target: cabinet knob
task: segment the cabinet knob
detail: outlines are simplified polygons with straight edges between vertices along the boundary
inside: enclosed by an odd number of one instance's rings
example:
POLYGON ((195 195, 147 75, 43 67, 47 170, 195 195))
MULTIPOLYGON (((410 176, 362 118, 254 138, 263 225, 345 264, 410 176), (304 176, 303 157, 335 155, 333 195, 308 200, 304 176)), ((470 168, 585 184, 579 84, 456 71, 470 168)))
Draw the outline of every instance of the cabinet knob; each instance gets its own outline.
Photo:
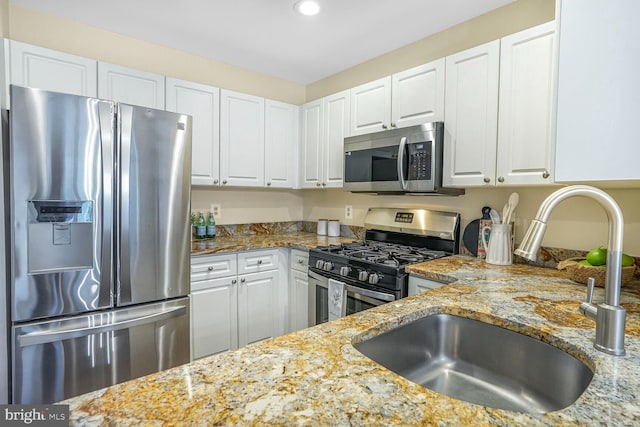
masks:
POLYGON ((243 277, 241 280, 241 283, 245 283, 246 281, 245 277, 244 279, 243 277))
POLYGON ((549 178, 550 175, 548 171, 546 170, 545 169, 542 173, 542 178, 545 179, 549 178))
POLYGON ((237 280, 236 279, 232 279, 231 283, 234 284, 238 283, 237 282, 237 280))
POLYGON ((504 181, 504 177, 501 176, 497 178, 498 182, 503 183, 504 181))
POLYGON ((271 186, 271 182, 267 182, 266 186, 267 184, 267 186, 271 186))
POLYGON ((324 188, 327 184, 323 182, 322 185, 324 188))
POLYGON ((317 185, 315 186, 320 187, 321 185, 321 183, 319 182, 315 184, 317 185))
POLYGON ((219 180, 218 179, 214 179, 214 184, 218 184, 219 182, 219 180))
POLYGON ((258 260, 257 263, 259 265, 261 265, 263 261, 264 260, 258 260))
POLYGON ((391 123, 391 127, 394 128, 396 128, 396 124, 395 123, 391 123))
POLYGON ((304 262, 304 260, 303 259, 299 259, 296 261, 300 264, 303 264, 304 262))
POLYGON ((227 184, 227 180, 223 180, 222 183, 223 184, 227 184))
POLYGON ((213 271, 214 269, 214 267, 213 266, 209 266, 208 269, 208 271, 213 271))
POLYGON ((490 181, 491 181, 489 177, 486 177, 483 179, 484 183, 490 183, 490 181))
POLYGON ((387 125, 383 124, 382 127, 384 129, 388 129, 387 125))

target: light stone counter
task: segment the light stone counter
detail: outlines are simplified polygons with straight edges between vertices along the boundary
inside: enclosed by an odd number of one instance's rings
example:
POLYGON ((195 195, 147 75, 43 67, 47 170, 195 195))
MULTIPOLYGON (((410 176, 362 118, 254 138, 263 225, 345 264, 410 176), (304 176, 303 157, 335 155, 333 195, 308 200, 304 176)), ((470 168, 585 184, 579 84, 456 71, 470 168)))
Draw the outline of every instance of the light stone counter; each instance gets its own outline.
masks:
MULTIPOLYGON (((198 361, 68 400, 72 425, 306 425, 327 426, 496 425, 598 425, 615 426, 640 425, 640 283, 636 282, 625 290, 621 301, 627 312, 626 357, 611 357, 593 349, 594 323, 577 312, 579 301, 584 299, 585 287, 566 280, 561 272, 529 266, 491 267, 474 258, 456 256, 409 267, 414 274, 454 283, 447 286, 321 325, 198 361), (476 319, 535 336, 576 356, 595 370, 593 381, 582 396, 569 408, 542 415, 532 415, 488 408, 456 400, 421 387, 389 371, 360 354, 351 344, 432 313, 448 313, 476 319)), ((596 289, 595 302, 603 297, 602 289, 596 289)))

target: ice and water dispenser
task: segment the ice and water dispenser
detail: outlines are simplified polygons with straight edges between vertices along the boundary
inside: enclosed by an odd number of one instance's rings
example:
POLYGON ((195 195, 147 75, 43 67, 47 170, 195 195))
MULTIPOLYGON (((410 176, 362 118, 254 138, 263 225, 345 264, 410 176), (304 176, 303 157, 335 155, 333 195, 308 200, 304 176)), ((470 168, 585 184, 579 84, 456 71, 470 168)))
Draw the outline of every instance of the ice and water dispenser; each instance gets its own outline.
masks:
POLYGON ((28 201, 28 274, 42 274, 63 271, 93 268, 93 254, 94 248, 93 233, 94 211, 92 201, 28 201))

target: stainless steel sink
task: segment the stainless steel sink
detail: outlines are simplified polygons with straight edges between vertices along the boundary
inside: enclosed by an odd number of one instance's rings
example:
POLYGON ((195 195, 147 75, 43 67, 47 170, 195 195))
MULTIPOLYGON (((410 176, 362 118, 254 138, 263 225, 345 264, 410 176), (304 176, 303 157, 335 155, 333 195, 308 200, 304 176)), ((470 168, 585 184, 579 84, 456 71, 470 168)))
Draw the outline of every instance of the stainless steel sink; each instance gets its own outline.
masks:
POLYGON ((594 374, 587 365, 559 349, 531 337, 475 320, 444 314, 428 316, 384 333, 354 346, 361 353, 392 371, 420 385, 451 397, 489 407, 538 414, 561 409, 571 405, 585 391, 594 374))

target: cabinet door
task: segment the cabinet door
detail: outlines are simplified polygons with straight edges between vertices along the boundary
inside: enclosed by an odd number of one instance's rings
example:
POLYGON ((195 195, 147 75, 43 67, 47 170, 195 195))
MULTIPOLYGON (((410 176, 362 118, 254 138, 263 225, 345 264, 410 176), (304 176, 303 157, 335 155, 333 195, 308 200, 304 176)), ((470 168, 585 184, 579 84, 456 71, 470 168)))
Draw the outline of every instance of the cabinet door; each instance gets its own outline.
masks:
POLYGON ((276 336, 278 327, 277 301, 278 293, 278 270, 273 270, 264 272, 243 275, 239 275, 238 304, 238 341, 240 346, 260 341, 276 336))
POLYGON ((222 184, 229 186, 257 186, 262 187, 264 183, 264 135, 265 109, 264 98, 254 96, 221 89, 220 153, 220 168, 222 184))
POLYGON ((551 183, 552 154, 554 149, 552 105, 554 93, 555 47, 555 22, 549 22, 503 38, 501 42, 497 164, 496 173, 498 183, 515 185, 530 184, 538 185, 551 183))
POLYGON ((322 183, 322 187, 337 188, 342 188, 344 171, 344 138, 350 136, 349 131, 350 99, 350 92, 347 90, 324 98, 324 139, 322 159, 323 178, 322 183))
POLYGON ((282 188, 293 188, 295 184, 295 177, 297 173, 297 152, 299 129, 299 107, 294 105, 266 99, 265 110, 265 182, 267 187, 282 188))
POLYGON ((446 57, 445 126, 445 140, 443 174, 443 182, 445 186, 463 186, 494 185, 496 161, 499 68, 499 39, 486 44, 446 57))
POLYGON ((640 147, 636 125, 638 121, 638 106, 640 102, 640 50, 637 45, 640 38, 640 27, 636 19, 640 14, 640 2, 633 0, 618 0, 603 7, 603 3, 595 0, 574 1, 558 1, 557 15, 559 19, 559 48, 555 182, 616 181, 640 181, 640 168, 637 163, 640 158, 640 147))
POLYGON ((192 283, 191 304, 192 358, 196 359, 218 353, 238 348, 237 301, 237 281, 236 276, 192 283))
POLYGON ((11 83, 19 86, 39 88, 50 91, 93 97, 97 97, 97 61, 91 59, 14 41, 10 41, 11 57, 11 83))
POLYGON ((351 127, 350 132, 351 136, 365 134, 388 129, 390 125, 391 113, 391 77, 389 76, 351 89, 351 112, 350 119, 351 127))
POLYGON ((444 284, 439 282, 434 281, 419 277, 411 276, 410 275, 408 283, 408 295, 411 296, 416 295, 423 292, 434 289, 444 286, 444 284))
POLYGON ((405 127, 435 121, 444 121, 445 75, 445 58, 441 59, 392 75, 392 84, 391 127, 405 127))
POLYGON ((302 136, 301 140, 302 152, 301 160, 302 168, 302 188, 317 188, 322 186, 322 165, 324 130, 324 108, 323 99, 319 99, 302 105, 302 136))
POLYGON ((98 97, 118 102, 140 106, 164 110, 165 106, 165 85, 164 76, 139 70, 136 70, 107 63, 101 62, 98 65, 98 97))
POLYGON ((218 88, 182 80, 166 78, 166 107, 168 111, 178 112, 192 116, 192 170, 191 181, 192 185, 219 185, 219 151, 220 147, 219 132, 219 95, 220 91, 218 88))
POLYGON ((292 332, 309 327, 308 320, 308 273, 292 269, 291 268, 289 277, 290 307, 290 331, 292 332))

